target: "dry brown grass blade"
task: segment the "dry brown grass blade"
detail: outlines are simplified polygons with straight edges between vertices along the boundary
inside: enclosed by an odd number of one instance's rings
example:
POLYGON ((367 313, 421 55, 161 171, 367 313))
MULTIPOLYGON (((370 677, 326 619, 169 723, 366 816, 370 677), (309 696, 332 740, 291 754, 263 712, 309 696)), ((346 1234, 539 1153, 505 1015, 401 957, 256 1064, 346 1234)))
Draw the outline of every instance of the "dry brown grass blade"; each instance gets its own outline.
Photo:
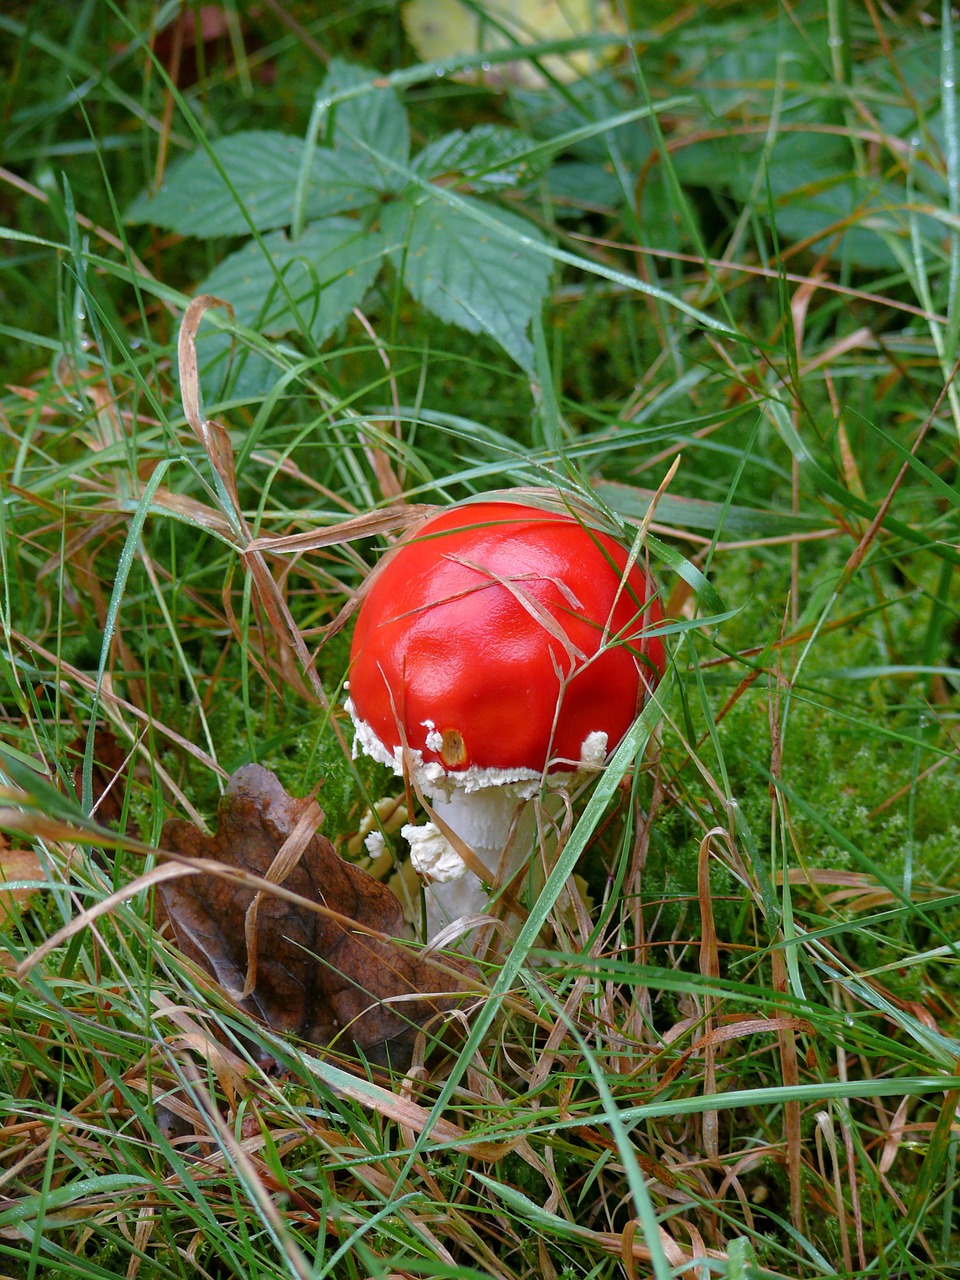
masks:
POLYGON ((5 799, 12 800, 17 807, 0 808, 0 829, 32 836, 48 842, 122 849, 137 849, 144 852, 150 852, 149 847, 138 843, 121 834, 92 826, 86 829, 49 817, 32 807, 33 802, 30 796, 13 788, 1 788, 0 795, 5 799))
MULTIPOLYGON (((184 413, 188 423, 202 445, 232 509, 225 510, 223 514, 233 527, 237 547, 251 576, 261 604, 273 631, 281 645, 290 645, 296 654, 311 691, 325 713, 329 715, 331 706, 302 635, 261 551, 252 548, 252 537, 241 507, 237 486, 232 446, 227 432, 221 425, 204 418, 201 412, 200 384, 195 339, 204 314, 213 307, 230 307, 227 303, 206 294, 192 300, 184 315, 178 340, 178 356, 184 413)), ((345 753, 350 753, 336 717, 330 717, 331 726, 345 753)))
POLYGON ((834 1127, 834 1118, 829 1109, 817 1113, 815 1120, 815 1144, 823 1187, 832 1187, 835 1214, 838 1220, 844 1272, 849 1275, 852 1271, 852 1262, 842 1181, 843 1165, 840 1159, 834 1127))
MULTIPOLYGON (((904 461, 878 508, 875 516, 848 559, 835 592, 839 595, 861 565, 868 551, 884 524, 895 496, 910 470, 909 462, 904 461)), ((910 447, 910 456, 915 457, 920 446, 937 419, 940 409, 947 397, 960 369, 960 359, 958 359, 944 383, 926 419, 910 447)))
POLYGON ((178 360, 182 400, 186 420, 203 447, 212 465, 234 505, 234 512, 225 514, 233 517, 239 531, 245 530, 237 489, 232 447, 226 431, 221 425, 205 418, 202 412, 198 363, 196 348, 196 335, 205 313, 212 308, 225 308, 233 320, 233 308, 229 302, 209 295, 199 295, 190 302, 183 316, 178 337, 178 360))
MULTIPOLYGON (((848 910, 866 912, 892 905, 902 899, 891 890, 881 885, 868 873, 850 871, 836 868, 814 868, 803 866, 790 868, 787 877, 790 886, 807 887, 815 891, 818 899, 826 906, 842 906, 848 910), (833 889, 824 894, 821 889, 833 889)), ((940 885, 913 882, 910 887, 911 900, 934 899, 951 891, 940 885)), ((783 884, 783 870, 778 870, 774 878, 775 884, 783 884)))
MULTIPOLYGON (((708 980, 708 986, 720 977, 720 967, 710 881, 710 849, 715 836, 726 840, 727 833, 724 828, 716 827, 706 833, 701 841, 698 857, 698 897, 701 919, 701 940, 699 954, 699 966, 701 975, 708 980)), ((716 1044, 710 1037, 715 1029, 714 998, 705 992, 703 999, 705 1036, 703 1093, 710 1097, 717 1093, 716 1062, 716 1044)), ((719 1117, 717 1110, 706 1110, 701 1119, 703 1143, 707 1158, 714 1164, 719 1164, 719 1141, 718 1137, 719 1117)))
POLYGON ((189 523, 197 525, 232 542, 232 527, 226 518, 208 505, 186 495, 176 493, 161 486, 155 491, 152 504, 189 523))
MULTIPOLYGON (((770 739, 770 834, 771 849, 780 849, 780 832, 786 825, 786 800, 781 788, 776 785, 782 780, 783 749, 781 693, 785 682, 780 661, 772 673, 772 686, 767 708, 770 739)), ((796 1230, 803 1231, 804 1207, 802 1179, 803 1151, 800 1102, 792 1100, 784 1103, 784 1124, 786 1147, 786 1164, 789 1180, 791 1221, 796 1230)), ((785 1087, 793 1089, 799 1085, 800 1073, 796 1033, 792 1028, 783 1028, 778 1034, 782 1082, 785 1087)), ((772 986, 776 993, 786 995, 789 990, 786 951, 776 947, 771 954, 772 986)), ((777 927, 780 940, 786 941, 781 928, 777 927)), ((796 463, 794 459, 794 474, 796 478, 796 463)))
MULTIPOLYGON (((390 502, 403 503, 404 483, 405 477, 402 471, 398 473, 394 471, 388 453, 383 448, 369 443, 365 434, 361 433, 360 438, 375 475, 383 497, 390 502)), ((401 417, 399 391, 388 353, 366 316, 357 306, 352 312, 370 338, 386 371, 390 386, 394 415, 394 434, 399 443, 401 439, 401 417)))
MULTIPOLYGON (((819 276, 810 276, 747 262, 732 261, 669 250, 658 246, 627 244, 622 242, 571 233, 570 238, 600 247, 629 252, 642 256, 687 264, 693 266, 704 266, 740 276, 746 281, 756 278, 811 287, 854 300, 909 314, 927 322, 946 326, 948 317, 902 300, 896 296, 879 295, 819 276)), ((729 134, 725 132, 714 136, 728 138, 729 134)), ((732 288, 738 282, 728 282, 732 288)))
MULTIPOLYGON (((162 736, 167 738, 179 748, 192 756, 213 773, 223 778, 227 776, 225 770, 210 756, 195 744, 168 726, 156 720, 145 710, 115 693, 109 681, 105 680, 100 687, 100 705, 109 711, 110 724, 132 742, 134 738, 117 712, 123 710, 151 727, 162 736)), ((50 664, 50 668, 88 692, 96 692, 97 681, 30 638, 12 630, 9 636, 28 651, 41 657, 50 664)), ((202 822, 194 808, 162 767, 159 761, 153 760, 153 766, 178 801, 195 821, 202 822)))
MULTIPOLYGON (((632 1263, 636 1261, 648 1263, 653 1259, 653 1253, 646 1241, 640 1223, 634 1219, 629 1222, 622 1232, 600 1232, 570 1224, 567 1229, 572 1236, 621 1259, 627 1275, 637 1275, 632 1263)), ((682 1247, 662 1225, 659 1229, 661 1247, 671 1265, 686 1274, 694 1263, 710 1259, 724 1263, 728 1257, 723 1251, 707 1247, 701 1243, 693 1250, 682 1247)), ((698 1239, 699 1235, 687 1225, 687 1230, 693 1239, 698 1239)), ((767 1275, 778 1276, 778 1272, 768 1271, 767 1275)))
MULTIPOLYGON (((786 1101, 784 1105, 784 1119, 787 1169, 790 1181, 790 1197, 791 1219, 797 1230, 803 1230, 803 1197, 802 1166, 803 1148, 800 1104, 795 1101, 786 1101)), ((786 1026, 778 1031, 782 1080, 784 1087, 794 1089, 799 1086, 800 1076, 795 1029, 786 1026)), ((787 994, 788 984, 785 955, 782 950, 774 950, 771 955, 773 986, 778 993, 787 994)))
MULTIPOLYGON (((323 824, 323 814, 318 805, 311 802, 305 804, 298 820, 279 850, 264 877, 270 884, 282 884, 298 862, 311 839, 323 824)), ((245 914, 244 927, 248 964, 244 985, 240 998, 245 999, 250 996, 256 986, 258 953, 257 924, 259 909, 263 891, 258 891, 254 896, 245 914)))
MULTIPOLYGON (((879 349, 879 344, 873 332, 864 326, 840 339, 824 350, 820 351, 800 368, 798 375, 802 378, 807 377, 816 370, 830 365, 841 357, 852 351, 868 350, 873 351, 879 349)), ((798 359, 803 354, 798 352, 798 359)))
POLYGON ((912 1100, 909 1096, 905 1096, 901 1101, 888 1128, 884 1139, 878 1166, 879 1171, 883 1174, 887 1174, 892 1168, 904 1140, 907 1124, 907 1110, 912 1100))
POLYGON ((434 1120, 431 1109, 422 1106, 406 1096, 394 1092, 369 1081, 355 1082, 340 1071, 334 1084, 322 1061, 304 1056, 303 1061, 322 1083, 324 1088, 332 1088, 335 1092, 360 1104, 365 1108, 418 1134, 428 1130, 431 1138, 438 1143, 468 1154, 480 1161, 495 1163, 513 1150, 514 1142, 493 1143, 471 1133, 444 1117, 434 1120))
MULTIPOLYGON (((108 914, 130 898, 167 880, 180 876, 201 872, 203 868, 166 863, 155 868, 84 910, 47 938, 17 965, 17 979, 22 982, 26 980, 34 968, 77 933, 91 925, 102 916, 108 914)), ((47 839, 65 840, 64 834, 53 836, 49 833, 39 831, 47 839)), ((128 848, 131 842, 118 839, 115 844, 128 848)), ((67 828, 73 840, 77 838, 77 831, 67 828)), ((110 844, 98 837, 97 844, 110 844)), ((0 812, 0 824, 4 815, 0 812)))
POLYGON ((249 1064, 213 1033, 211 1027, 198 1021, 187 1008, 175 1003, 160 992, 151 992, 152 999, 156 1012, 176 1027, 179 1035, 165 1042, 174 1047, 189 1047, 212 1069, 231 1109, 235 1110, 238 1098, 249 1092, 248 1082, 250 1075, 249 1064))
MULTIPOLYGON (((683 456, 678 453, 672 462, 667 472, 650 499, 649 504, 638 530, 636 542, 638 550, 651 526, 657 505, 677 473, 683 456)), ((629 572, 629 566, 625 572, 629 572)))
MULTIPOLYGON (((754 1017, 733 1015, 723 1019, 723 1024, 709 1030, 686 1048, 669 1065, 657 1081, 657 1094, 669 1087, 683 1071, 691 1058, 723 1044, 764 1034, 779 1037, 785 1031, 811 1033, 813 1029, 810 1021, 790 1016, 754 1017)), ((705 1082, 704 1093, 708 1093, 705 1082)))
POLYGON ((423 504, 412 504, 366 513, 341 521, 330 527, 287 535, 263 535, 251 540, 246 548, 248 553, 269 553, 282 555, 314 550, 402 530, 406 531, 420 525, 436 508, 423 504))
POLYGON ((313 1269, 290 1233, 281 1213, 264 1184, 254 1163, 223 1118, 198 1071, 189 1058, 182 1058, 180 1067, 203 1112, 211 1133, 215 1137, 227 1160, 241 1177, 246 1191, 253 1197, 263 1218, 269 1223, 282 1248, 284 1259, 300 1280, 311 1280, 313 1269))

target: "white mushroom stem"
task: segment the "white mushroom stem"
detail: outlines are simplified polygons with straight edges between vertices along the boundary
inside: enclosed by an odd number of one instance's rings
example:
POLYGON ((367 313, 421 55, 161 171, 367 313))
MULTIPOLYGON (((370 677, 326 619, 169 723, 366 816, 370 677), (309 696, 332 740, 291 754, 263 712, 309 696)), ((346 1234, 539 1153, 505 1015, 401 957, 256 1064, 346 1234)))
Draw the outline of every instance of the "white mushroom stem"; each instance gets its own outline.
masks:
MULTIPOLYGON (((533 802, 545 782, 541 771, 522 764, 510 769, 475 767, 449 772, 438 761, 425 761, 419 749, 386 746, 357 714, 351 699, 345 705, 355 726, 354 755, 361 751, 412 780, 429 801, 436 818, 466 846, 486 873, 482 878, 468 870, 460 854, 435 823, 407 824, 400 832, 411 848, 411 863, 425 884, 427 938, 431 942, 446 926, 463 917, 489 915, 489 894, 484 884, 499 888, 508 883, 530 856, 534 847, 536 809, 533 802)), ((607 755, 608 735, 603 729, 585 734, 578 760, 564 762, 570 770, 547 775, 544 793, 549 807, 550 799, 603 767, 607 755)), ((425 720, 425 744, 430 751, 440 751, 444 739, 432 720, 425 720)))
POLYGON ((408 825, 401 831, 411 848, 411 862, 426 882, 427 936, 431 940, 451 922, 462 917, 489 913, 489 894, 483 883, 501 885, 510 879, 528 857, 532 843, 534 811, 531 803, 510 786, 482 787, 468 793, 456 787, 449 796, 433 795, 431 804, 436 817, 464 844, 487 873, 482 879, 468 868, 456 849, 433 822, 418 826, 408 825), (509 843, 509 855, 503 857, 509 843))

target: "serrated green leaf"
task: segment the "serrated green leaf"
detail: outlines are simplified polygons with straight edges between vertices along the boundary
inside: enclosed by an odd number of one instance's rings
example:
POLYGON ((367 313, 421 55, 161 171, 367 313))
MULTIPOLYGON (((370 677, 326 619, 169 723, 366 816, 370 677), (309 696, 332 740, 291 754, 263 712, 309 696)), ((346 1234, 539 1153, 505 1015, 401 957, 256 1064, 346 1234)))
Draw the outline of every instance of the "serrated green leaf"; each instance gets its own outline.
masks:
POLYGON ((241 203, 232 194, 207 152, 197 151, 172 164, 160 189, 152 196, 145 192, 138 196, 127 212, 127 221, 151 223, 184 234, 203 236, 243 234, 250 230, 250 222, 260 230, 274 229, 289 221, 294 187, 301 162, 303 145, 300 139, 277 132, 249 131, 218 140, 211 147, 232 182, 241 203))
MULTIPOLYGON (((595 209, 599 207, 613 210, 620 206, 623 195, 623 189, 615 174, 606 166, 600 163, 581 161, 571 161, 555 164, 549 171, 547 182, 551 197, 565 205, 574 206, 568 211, 579 217, 580 208, 586 204, 595 209)), ((560 209, 557 216, 566 211, 560 209)))
POLYGON ((528 160, 520 161, 515 158, 530 151, 530 141, 517 130, 493 125, 481 125, 468 131, 459 130, 449 133, 429 144, 417 156, 412 167, 428 179, 447 174, 455 175, 467 181, 474 192, 503 189, 534 177, 538 168, 528 160))
POLYGON ((370 158, 352 150, 320 148, 315 152, 306 199, 305 218, 307 222, 343 213, 357 211, 379 203, 385 190, 390 189, 379 169, 370 158))
MULTIPOLYGON (((229 136, 211 144, 216 161, 205 151, 196 151, 172 165, 163 184, 155 195, 141 193, 129 208, 126 221, 152 223, 183 234, 202 237, 247 234, 252 226, 263 232, 290 224, 296 187, 303 158, 303 140, 275 131, 248 131, 229 136), (218 162, 226 175, 227 182, 217 167, 218 162)), ((358 209, 375 201, 383 184, 377 170, 368 159, 318 148, 313 161, 307 200, 307 220, 358 209)))
POLYGON ((640 120, 624 121, 611 128, 608 123, 637 106, 634 89, 622 82, 613 71, 601 71, 592 76, 561 88, 552 86, 539 94, 520 90, 513 95, 518 114, 534 137, 562 144, 565 152, 581 160, 605 163, 609 162, 611 141, 615 140, 618 151, 626 164, 635 169, 647 159, 653 144, 653 138, 648 125, 640 120), (583 137, 584 127, 603 126, 583 137))
POLYGON ((336 96, 359 85, 366 85, 378 79, 378 73, 361 65, 332 59, 319 92, 320 99, 334 99, 330 109, 330 141, 338 153, 374 173, 380 190, 393 190, 403 185, 395 170, 376 165, 362 145, 380 152, 400 164, 405 164, 409 157, 409 128, 406 114, 397 91, 385 84, 371 91, 336 102, 336 96))
MULTIPOLYGON (((362 300, 382 264, 384 242, 379 233, 365 231, 352 219, 332 218, 312 224, 295 243, 282 231, 263 237, 263 249, 253 241, 224 260, 198 287, 197 293, 209 293, 231 302, 237 322, 274 338, 295 330, 319 347, 362 300)), ((211 330, 202 334, 197 346, 206 390, 214 384, 231 346, 229 335, 211 330)), ((270 365, 262 357, 254 356, 243 362, 243 372, 233 389, 236 394, 248 395, 264 389, 271 379, 270 365)))
POLYGON ((492 210, 467 197, 461 197, 456 208, 436 202, 405 203, 388 206, 383 217, 384 232, 391 244, 390 254, 414 298, 439 318, 474 333, 486 332, 492 336, 527 373, 533 368, 533 348, 527 332, 533 313, 541 306, 549 285, 550 267, 544 255, 528 250, 524 240, 543 240, 533 225, 498 208, 495 215, 502 234, 475 220, 468 211, 476 205, 488 219, 492 210))
POLYGON ((197 289, 225 299, 232 303, 237 320, 274 337, 294 329, 309 334, 318 345, 324 341, 369 289, 382 261, 383 241, 378 233, 365 231, 353 219, 333 218, 310 225, 298 241, 291 241, 283 230, 264 237, 262 248, 253 241, 225 259, 197 289))

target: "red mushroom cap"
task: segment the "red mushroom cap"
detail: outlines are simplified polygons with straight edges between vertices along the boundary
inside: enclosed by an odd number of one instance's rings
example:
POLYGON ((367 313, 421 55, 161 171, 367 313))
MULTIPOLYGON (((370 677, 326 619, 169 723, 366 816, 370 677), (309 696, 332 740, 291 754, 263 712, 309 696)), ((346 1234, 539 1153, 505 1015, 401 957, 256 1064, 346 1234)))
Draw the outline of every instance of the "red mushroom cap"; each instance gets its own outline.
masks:
POLYGON ((452 775, 472 790, 489 783, 538 778, 545 769, 576 771, 586 750, 600 742, 601 757, 618 744, 665 667, 662 641, 644 634, 662 619, 646 570, 634 565, 624 580, 628 551, 615 539, 584 525, 570 515, 505 501, 478 501, 456 506, 428 520, 413 538, 399 545, 375 572, 359 611, 351 650, 350 707, 363 747, 400 770, 404 746, 420 754, 427 782, 452 775))

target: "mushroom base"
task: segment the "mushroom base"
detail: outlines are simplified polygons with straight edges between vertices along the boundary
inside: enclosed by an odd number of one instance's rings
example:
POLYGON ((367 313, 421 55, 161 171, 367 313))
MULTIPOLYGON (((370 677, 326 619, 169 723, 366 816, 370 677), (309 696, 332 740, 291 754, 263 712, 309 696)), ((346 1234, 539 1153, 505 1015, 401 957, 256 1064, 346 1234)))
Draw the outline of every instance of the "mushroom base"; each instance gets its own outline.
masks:
POLYGON ((469 869, 454 846, 433 822, 420 827, 405 827, 402 833, 411 845, 411 861, 425 880, 426 928, 429 940, 459 918, 490 915, 490 892, 508 883, 531 858, 536 836, 535 805, 511 787, 487 787, 471 793, 455 792, 449 796, 433 796, 432 805, 434 815, 469 851, 482 876, 469 869))
MULTIPOLYGON (((354 754, 364 753, 393 769, 396 775, 409 777, 428 799, 437 819, 456 839, 448 839, 437 823, 409 824, 400 831, 411 847, 411 863, 425 883, 426 935, 430 942, 455 921, 472 917, 470 928, 479 916, 490 917, 490 893, 506 885, 531 858, 536 845, 536 806, 533 799, 539 795, 547 813, 556 812, 563 794, 603 767, 609 742, 605 731, 590 732, 583 741, 578 760, 565 762, 568 767, 545 773, 530 768, 502 769, 472 767, 449 772, 414 747, 387 747, 348 699, 346 705, 355 726, 354 754), (469 871, 456 845, 467 846, 483 875, 469 871)), ((517 920, 517 913, 506 910, 501 913, 507 922, 508 936, 517 920)), ((425 722, 429 732, 434 732, 432 722, 425 722)))

